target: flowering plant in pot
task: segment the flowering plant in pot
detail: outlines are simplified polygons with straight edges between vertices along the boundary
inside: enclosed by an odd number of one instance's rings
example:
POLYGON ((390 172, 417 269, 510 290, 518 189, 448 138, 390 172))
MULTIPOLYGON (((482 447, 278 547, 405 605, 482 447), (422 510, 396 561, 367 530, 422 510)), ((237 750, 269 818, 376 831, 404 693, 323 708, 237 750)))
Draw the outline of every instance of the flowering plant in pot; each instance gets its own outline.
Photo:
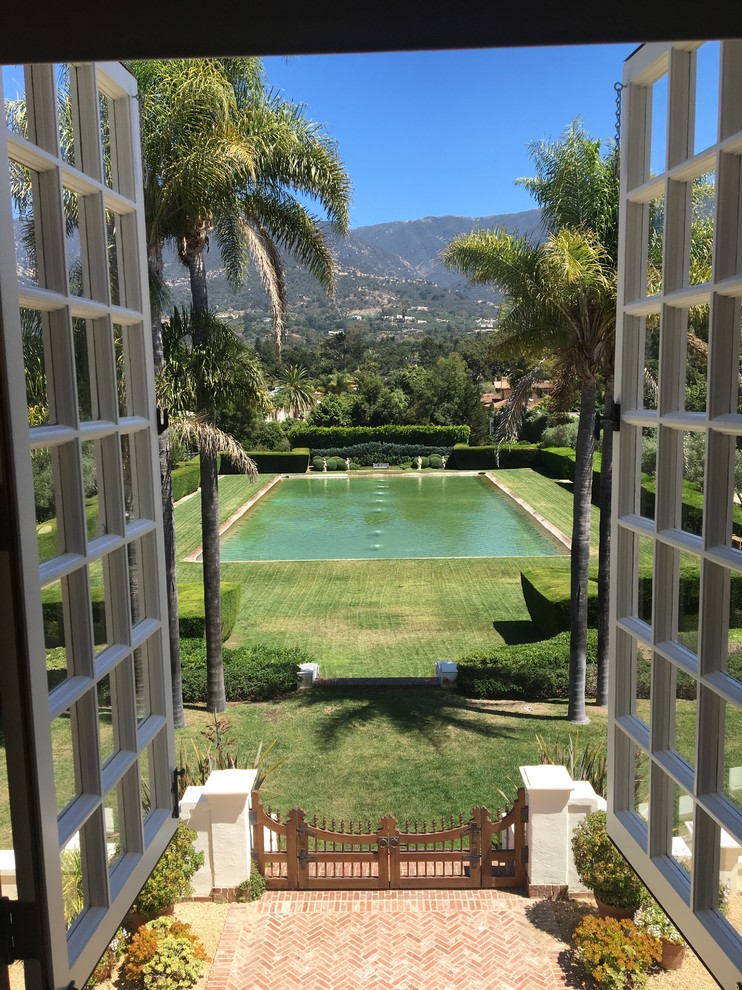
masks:
POLYGON ((664 969, 676 969, 680 967, 684 956, 686 943, 682 935, 658 903, 648 896, 634 915, 634 922, 636 927, 659 940, 662 946, 662 955, 660 963, 664 969))
POLYGON ((600 990, 633 990, 646 986, 646 973, 650 966, 658 960, 660 955, 660 943, 650 934, 637 928, 630 919, 597 918, 593 915, 587 915, 573 933, 576 959, 590 974, 600 990))
POLYGON ((646 888, 608 836, 606 826, 606 814, 602 811, 596 811, 586 816, 573 831, 572 848, 576 870, 580 879, 594 894, 600 912, 603 916, 614 911, 621 912, 617 916, 631 917, 642 901, 642 895, 646 888))

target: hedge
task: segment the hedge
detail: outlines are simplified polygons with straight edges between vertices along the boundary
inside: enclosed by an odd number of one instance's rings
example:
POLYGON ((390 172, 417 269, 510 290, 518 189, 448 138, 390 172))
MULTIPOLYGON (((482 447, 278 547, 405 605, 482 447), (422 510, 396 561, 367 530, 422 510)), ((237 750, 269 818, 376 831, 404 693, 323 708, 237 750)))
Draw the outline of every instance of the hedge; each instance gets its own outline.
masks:
MULTIPOLYGON (((568 631, 539 642, 499 647, 494 653, 468 656, 458 661, 457 689, 463 694, 471 697, 501 699, 547 700, 568 697, 570 636, 568 631)), ((594 696, 596 684, 597 633, 589 629, 587 649, 586 693, 594 696)))
MULTIPOLYGON (((533 622, 544 636, 554 636, 570 628, 571 577, 568 569, 561 569, 533 567, 521 572, 521 585, 524 599, 533 622)), ((699 567, 693 564, 681 566, 679 574, 679 631, 685 632, 697 629, 699 608, 699 567)), ((731 599, 730 624, 733 628, 742 627, 742 574, 732 573, 730 595, 731 599)), ((643 567, 639 572, 638 581, 639 610, 641 615, 650 615, 651 609, 653 576, 650 570, 643 567)), ((597 626, 597 580, 591 576, 588 587, 588 625, 597 626)))
MULTIPOLYGON (((247 455, 255 462, 259 474, 305 473, 308 469, 310 452, 308 448, 297 448, 290 451, 246 451, 247 455)), ((242 473, 234 464, 228 454, 221 454, 221 462, 220 473, 225 475, 242 473)))
MULTIPOLYGON (((178 584, 178 607, 180 635, 184 638, 205 638, 205 623, 203 589, 202 581, 178 584)), ((226 641, 231 634, 238 614, 240 600, 241 584, 234 582, 221 582, 221 627, 222 641, 226 641)))
POLYGON ((534 467, 538 461, 539 450, 536 444, 512 444, 504 445, 471 446, 464 444, 456 444, 453 449, 453 454, 446 467, 461 470, 489 470, 498 468, 505 469, 527 467, 534 467))
POLYGON ((319 427, 295 426, 288 433, 292 448, 309 447, 312 451, 331 448, 341 448, 373 442, 450 447, 457 443, 468 443, 470 436, 469 425, 449 426, 386 425, 375 427, 319 427))
MULTIPOLYGON (((521 585, 524 599, 532 621, 545 637, 553 637, 570 628, 571 596, 571 578, 569 569, 539 568, 535 567, 521 572, 521 585)), ((593 626, 597 625, 598 581, 590 578, 588 582, 588 625, 593 626)))
POLYGON ((321 458, 341 457, 344 461, 347 457, 361 466, 368 467, 375 463, 384 462, 395 465, 405 462, 411 462, 418 456, 428 457, 434 455, 451 457, 452 448, 448 446, 434 446, 415 444, 405 444, 383 443, 378 441, 349 446, 339 447, 318 448, 312 450, 312 462, 315 467, 318 457, 320 461, 319 469, 322 469, 321 458))
MULTIPOLYGON (((223 649, 225 692, 228 701, 263 701, 289 694, 297 689, 299 664, 311 661, 311 657, 299 648, 274 648, 258 646, 223 649)), ((207 698, 206 650, 203 639, 183 639, 181 643, 181 656, 183 699, 185 703, 204 703, 207 698)))
POLYGON ((172 493, 173 501, 175 502, 199 489, 200 483, 200 466, 198 457, 186 463, 176 466, 172 471, 172 493))
MULTIPOLYGON (((571 448, 541 448, 539 451, 538 464, 543 470, 557 478, 567 478, 574 482, 575 468, 575 450, 571 448)), ((592 500, 596 505, 599 501, 600 483, 601 453, 596 451, 594 455, 593 466, 592 500)))

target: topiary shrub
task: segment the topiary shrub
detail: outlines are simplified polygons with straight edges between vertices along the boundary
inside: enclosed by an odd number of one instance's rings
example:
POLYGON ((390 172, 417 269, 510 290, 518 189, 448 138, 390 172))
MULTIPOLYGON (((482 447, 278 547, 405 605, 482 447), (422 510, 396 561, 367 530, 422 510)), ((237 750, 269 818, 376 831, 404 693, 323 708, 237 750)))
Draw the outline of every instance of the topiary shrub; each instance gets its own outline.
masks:
MULTIPOLYGON (((298 648, 274 648, 256 645, 223 650, 225 687, 227 701, 261 701, 283 696, 297 690, 299 664, 313 661, 313 657, 298 648)), ((207 696, 206 649, 203 639, 193 640, 181 640, 181 661, 183 700, 187 703, 204 703, 207 696)))
POLYGON ((225 651, 224 663, 225 688, 228 701, 247 701, 252 702, 268 700, 288 694, 297 689, 299 664, 311 661, 311 657, 300 649, 251 646, 225 651))
POLYGON ((172 493, 173 501, 176 502, 182 498, 198 490, 200 483, 200 467, 198 457, 173 469, 171 473, 172 481, 172 493))
POLYGON ((143 926, 135 933, 127 950, 123 967, 125 979, 149 990, 185 990, 195 984, 201 974, 203 964, 208 958, 202 944, 188 924, 173 918, 157 918, 143 926))
MULTIPOLYGON (((524 599, 532 620, 544 637, 553 637, 564 631, 569 630, 571 625, 571 578, 569 568, 533 567, 521 572, 521 586, 524 599)), ((596 579, 590 578, 588 582, 588 626, 597 627, 598 591, 598 583, 596 579)))
MULTIPOLYGON (((205 617, 203 587, 202 581, 178 584, 178 611, 180 636, 186 638, 199 638, 205 636, 205 617)), ((221 590, 221 634, 223 643, 232 633, 239 609, 241 586, 238 582, 222 582, 220 586, 221 590)))
POLYGON ((452 457, 447 466, 459 470, 489 470, 531 467, 536 464, 539 451, 535 444, 518 444, 509 444, 477 446, 471 446, 464 444, 457 444, 454 448, 452 457))
POLYGON ((605 811, 596 811, 586 816, 574 829, 572 839, 572 848, 576 870, 582 883, 593 892, 596 898, 608 906, 634 911, 641 905, 646 889, 640 879, 608 836, 605 811))
MULTIPOLYGON (((548 640, 500 647, 492 654, 470 655, 458 661, 458 674, 456 685, 459 692, 470 697, 500 699, 545 700, 568 697, 569 689, 569 633, 565 632, 548 640)), ((589 630, 587 648, 586 693, 594 696, 596 683, 597 635, 596 630, 589 630)))
POLYGON ((204 861, 203 853, 197 852, 193 844, 197 833, 181 823, 162 856, 132 905, 132 912, 146 918, 153 918, 160 914, 176 902, 189 896, 192 891, 190 880, 204 861))
POLYGON ((439 469, 442 467, 442 460, 441 455, 437 454, 431 454, 428 459, 429 464, 430 468, 439 469))

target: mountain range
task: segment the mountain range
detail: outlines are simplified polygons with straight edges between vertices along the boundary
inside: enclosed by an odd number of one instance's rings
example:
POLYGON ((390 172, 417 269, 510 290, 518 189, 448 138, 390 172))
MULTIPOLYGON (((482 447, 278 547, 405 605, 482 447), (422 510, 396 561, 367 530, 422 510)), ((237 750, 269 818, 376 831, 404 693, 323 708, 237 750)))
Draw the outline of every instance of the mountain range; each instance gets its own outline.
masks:
MULTIPOLYGON (((423 303, 441 313, 447 319, 463 314, 470 320, 490 316, 502 297, 496 289, 484 286, 471 286, 464 277, 445 268, 439 258, 441 251, 454 237, 478 228, 500 227, 535 240, 544 237, 540 210, 531 210, 517 213, 478 217, 428 217, 410 221, 399 221, 355 228, 344 239, 330 235, 338 267, 335 302, 329 306, 327 317, 374 316, 423 303)), ((235 291, 229 286, 217 246, 213 241, 206 259, 210 306, 229 319, 248 325, 252 319, 265 319, 269 313, 263 290, 254 272, 245 286, 235 291)), ((315 281, 300 265, 286 258, 290 305, 294 322, 313 310, 327 311, 329 304, 315 281)), ((172 286, 174 301, 181 304, 188 301, 188 277, 173 248, 165 252, 165 277, 172 286)))

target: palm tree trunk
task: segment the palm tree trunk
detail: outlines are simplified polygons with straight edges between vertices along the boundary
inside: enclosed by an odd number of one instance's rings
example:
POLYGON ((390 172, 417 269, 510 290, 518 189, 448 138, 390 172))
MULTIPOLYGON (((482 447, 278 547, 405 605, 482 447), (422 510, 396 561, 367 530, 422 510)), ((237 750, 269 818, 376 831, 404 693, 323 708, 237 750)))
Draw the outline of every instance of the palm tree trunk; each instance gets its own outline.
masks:
POLYGON ((605 402, 605 416, 603 432, 599 503, 600 507, 598 594, 597 686, 596 693, 596 706, 607 707, 608 699, 609 610, 611 529, 612 470, 613 448, 613 428, 609 420, 613 410, 614 390, 613 374, 606 377, 605 402))
MULTIPOLYGON (((226 710, 226 698, 224 680, 221 629, 221 610, 218 470, 217 454, 202 447, 199 452, 200 463, 202 550, 207 666, 207 711, 220 713, 226 710)), ((205 234, 202 230, 201 235, 188 240, 186 253, 181 254, 189 268, 194 318, 194 346, 207 346, 205 324, 197 318, 208 313, 208 296, 204 258, 205 234)), ((208 412, 208 399, 203 395, 199 397, 200 412, 208 412)))
POLYGON ((587 606, 590 541, 590 526, 594 441, 594 424, 596 385, 594 381, 582 385, 579 422, 576 448, 573 511, 572 549, 571 556, 571 621, 568 719, 573 722, 584 723, 588 721, 585 708, 585 687, 587 632, 587 606))
MULTIPOLYGON (((182 675, 180 655, 178 596, 176 573, 176 550, 169 431, 166 425, 167 410, 161 410, 161 421, 158 439, 165 556, 166 586, 168 609, 168 626, 172 688, 172 698, 174 726, 179 729, 185 725, 182 691, 182 675)), ((153 304, 151 308, 151 326, 155 374, 160 373, 164 364, 161 316, 159 306, 153 304)), ((148 261, 151 276, 161 280, 163 269, 161 247, 159 243, 149 252, 148 261)))

